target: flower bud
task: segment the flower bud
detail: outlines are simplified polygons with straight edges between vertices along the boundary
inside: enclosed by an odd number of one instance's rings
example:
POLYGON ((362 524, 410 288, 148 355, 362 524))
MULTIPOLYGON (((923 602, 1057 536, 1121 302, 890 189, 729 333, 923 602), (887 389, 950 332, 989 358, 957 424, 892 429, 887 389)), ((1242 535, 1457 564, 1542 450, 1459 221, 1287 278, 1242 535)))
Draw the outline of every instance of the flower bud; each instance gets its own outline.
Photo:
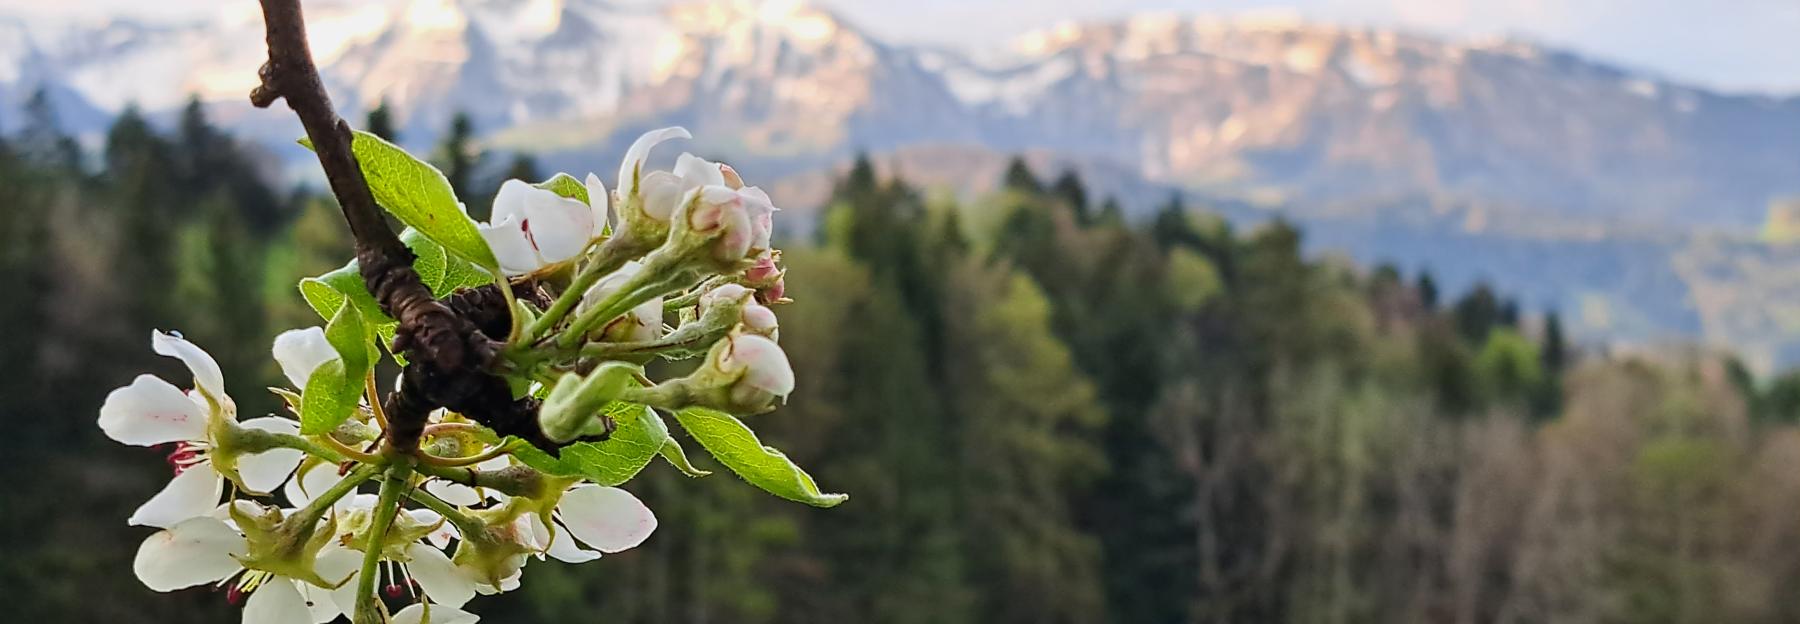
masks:
POLYGON ((655 171, 645 176, 641 183, 642 187, 643 209, 648 216, 662 223, 667 223, 678 206, 684 192, 680 179, 667 171, 655 171))
POLYGON ((744 307, 741 323, 745 330, 751 333, 763 336, 769 339, 778 341, 778 320, 772 309, 757 303, 749 303, 744 307))
POLYGON ((699 303, 703 317, 711 310, 720 306, 732 306, 736 309, 731 323, 751 333, 766 337, 772 340, 777 340, 778 321, 772 310, 754 301, 754 291, 742 285, 732 283, 719 286, 701 296, 699 303))
POLYGON ((770 250, 757 257, 754 264, 744 272, 744 280, 746 284, 756 289, 756 298, 760 303, 769 304, 784 301, 785 288, 784 283, 784 272, 777 265, 781 255, 780 250, 770 250))
POLYGON ((609 433, 611 428, 604 410, 607 404, 617 399, 633 382, 633 373, 639 371, 638 367, 621 362, 606 362, 584 378, 574 373, 564 374, 544 400, 538 414, 540 428, 547 438, 562 444, 583 438, 603 436, 609 433))
POLYGON ((709 291, 701 296, 698 303, 703 313, 707 310, 722 304, 742 303, 747 296, 753 294, 750 289, 742 285, 734 283, 727 283, 719 286, 709 291))
MULTIPOLYGON (((661 335, 663 323, 662 297, 658 296, 645 301, 618 318, 611 320, 599 330, 599 339, 615 342, 638 342, 654 340, 661 335)), ((644 268, 636 261, 627 263, 617 271, 602 278, 584 296, 577 310, 583 310, 599 304, 629 284, 644 268)))
POLYGON ((735 379, 729 387, 729 400, 735 411, 762 412, 772 408, 775 399, 783 399, 793 391, 795 380, 791 365, 778 344, 763 336, 752 334, 739 334, 717 343, 709 357, 709 363, 717 371, 735 379))
POLYGON ((687 211, 684 222, 689 233, 711 239, 710 252, 711 259, 718 263, 727 264, 743 259, 751 248, 754 237, 751 221, 744 198, 740 193, 721 185, 709 185, 690 192, 686 204, 687 211))

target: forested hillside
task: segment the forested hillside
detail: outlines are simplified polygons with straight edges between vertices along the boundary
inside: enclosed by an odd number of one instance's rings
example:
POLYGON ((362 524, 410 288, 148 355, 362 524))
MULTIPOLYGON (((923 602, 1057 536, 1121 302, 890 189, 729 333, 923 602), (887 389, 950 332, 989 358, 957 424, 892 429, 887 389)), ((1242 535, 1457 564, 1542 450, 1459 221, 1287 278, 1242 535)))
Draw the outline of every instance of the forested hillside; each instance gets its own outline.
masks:
MULTIPOLYGON (((1203 208, 1172 200, 1141 223, 1070 175, 1044 179, 1018 164, 999 191, 970 202, 931 202, 900 179, 881 179, 865 160, 838 181, 811 241, 789 241, 782 344, 803 382, 790 406, 756 418, 757 429, 851 501, 829 512, 780 503, 720 473, 695 481, 659 464, 631 486, 662 522, 645 546, 579 568, 534 561, 531 585, 481 606, 486 622, 1125 622, 1782 622, 1800 618, 1789 584, 1800 569, 1800 375, 1757 381, 1726 354, 1674 349, 1630 356, 1568 347, 1558 322, 1489 289, 1440 293, 1430 277, 1301 255, 1302 232, 1281 222, 1237 232, 1203 208)), ((236 621, 223 591, 158 601, 129 574, 139 535, 116 527, 159 483, 156 453, 105 444, 93 421, 103 393, 142 370, 173 371, 141 347, 148 328, 178 329, 217 356, 235 388, 280 377, 266 350, 276 331, 316 321, 292 287, 297 278, 330 270, 347 254, 347 236, 329 199, 268 185, 241 149, 192 106, 175 129, 154 128, 129 110, 111 128, 103 154, 82 154, 44 105, 0 141, 0 352, 0 416, 15 434, 0 479, 15 488, 0 516, 0 599, 18 621, 236 621)), ((474 153, 464 127, 438 153, 439 162, 478 214, 503 175, 541 179, 529 160, 474 153)), ((276 397, 239 396, 244 415, 277 410, 276 397)))

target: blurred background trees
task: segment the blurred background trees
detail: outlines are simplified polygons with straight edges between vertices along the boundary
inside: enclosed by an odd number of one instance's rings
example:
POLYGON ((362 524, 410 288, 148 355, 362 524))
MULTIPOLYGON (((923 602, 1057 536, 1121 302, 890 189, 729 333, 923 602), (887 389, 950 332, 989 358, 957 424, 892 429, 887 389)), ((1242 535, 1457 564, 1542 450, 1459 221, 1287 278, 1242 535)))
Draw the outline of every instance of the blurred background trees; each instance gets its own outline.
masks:
MULTIPOLYGON (((829 512, 778 502, 722 475, 695 480, 659 467, 632 485, 663 521, 646 546, 580 568, 533 562, 533 583, 486 606, 483 621, 750 622, 1779 622, 1800 619, 1786 586, 1800 571, 1800 375, 1754 380, 1728 356, 1697 350, 1619 356, 1567 344, 1559 318, 1528 315, 1502 292, 1439 293, 1431 276, 1300 255, 1302 232, 1279 220, 1242 231, 1175 196, 1144 223, 1127 222, 1115 200, 1091 197, 1077 175, 1009 166, 1000 192, 968 202, 936 201, 861 160, 844 175, 808 239, 785 242, 791 297, 781 338, 803 382, 789 405, 759 419, 756 427, 851 502, 829 512)), ((129 111, 114 126, 101 153, 82 153, 41 106, 0 147, 0 281, 12 295, 0 304, 0 413, 17 437, 0 476, 12 489, 0 514, 0 595, 20 621, 236 621, 220 593, 156 600, 128 574, 141 532, 122 529, 123 519, 158 486, 155 452, 103 444, 92 420, 104 393, 142 371, 171 371, 145 347, 149 328, 179 329, 220 358, 244 415, 268 413, 277 403, 254 390, 279 379, 266 350, 277 330, 317 322, 292 290, 295 278, 331 270, 349 256, 344 230, 329 199, 273 187, 257 156, 211 126, 196 105, 165 129, 129 111)), ((478 214, 504 175, 535 175, 530 157, 483 155, 461 118, 437 154, 478 214)), ((393 112, 381 106, 369 124, 393 131, 393 112)))

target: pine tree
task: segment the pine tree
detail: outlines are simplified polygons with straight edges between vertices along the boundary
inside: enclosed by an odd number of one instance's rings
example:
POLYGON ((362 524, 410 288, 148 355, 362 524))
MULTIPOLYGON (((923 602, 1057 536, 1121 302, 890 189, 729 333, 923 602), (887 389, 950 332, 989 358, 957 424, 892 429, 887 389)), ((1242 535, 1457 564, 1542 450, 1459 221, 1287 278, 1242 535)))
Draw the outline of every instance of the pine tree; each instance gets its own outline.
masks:
POLYGON ((1435 280, 1429 271, 1421 271, 1415 286, 1420 298, 1421 304, 1426 311, 1435 311, 1439 302, 1439 291, 1435 280))
POLYGON ((79 172, 81 168, 81 153, 78 145, 73 137, 65 133, 61 126, 48 90, 42 86, 32 93, 25 106, 25 120, 23 130, 18 134, 16 149, 25 161, 58 172, 79 172))
POLYGON ((1077 173, 1072 169, 1067 169, 1062 172, 1052 185, 1051 194, 1065 203, 1072 210, 1078 224, 1085 226, 1091 223, 1093 219, 1085 186, 1081 181, 1077 173))
POLYGON ((1485 283, 1481 283, 1456 303, 1453 313, 1457 329, 1466 341, 1478 348, 1485 343, 1489 332, 1497 326, 1502 325, 1505 317, 1503 306, 1495 292, 1485 283))
POLYGON ((399 131, 395 126, 392 109, 384 97, 367 115, 365 126, 367 131, 390 142, 398 143, 400 139, 399 131))
MULTIPOLYGON (((460 198, 474 198, 474 176, 483 156, 474 142, 474 128, 472 120, 467 113, 458 113, 454 117, 437 151, 436 164, 449 181, 456 196, 460 198)), ((491 207, 486 205, 469 205, 470 215, 479 220, 485 220, 491 207)))
POLYGON ((1044 191, 1042 183, 1034 174, 1021 156, 1015 156, 1009 161, 1003 177, 1003 188, 1014 191, 1030 194, 1038 194, 1044 191))
POLYGON ((1546 374, 1552 376, 1559 376, 1563 371, 1567 363, 1567 345, 1559 315, 1556 311, 1552 310, 1545 313, 1541 351, 1543 368, 1546 374))

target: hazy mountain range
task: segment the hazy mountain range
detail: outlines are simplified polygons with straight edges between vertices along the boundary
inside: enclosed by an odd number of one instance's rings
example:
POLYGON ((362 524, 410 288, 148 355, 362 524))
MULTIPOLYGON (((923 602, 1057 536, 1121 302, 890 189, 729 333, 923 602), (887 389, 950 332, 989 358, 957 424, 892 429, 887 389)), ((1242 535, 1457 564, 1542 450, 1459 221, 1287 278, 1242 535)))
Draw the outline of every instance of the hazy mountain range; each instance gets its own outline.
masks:
MULTIPOLYGON (((629 6, 598 0, 413 0, 308 4, 315 50, 348 117, 384 98, 399 111, 407 143, 427 146, 457 110, 471 113, 491 147, 531 150, 556 169, 607 171, 625 143, 650 126, 686 124, 700 140, 686 149, 743 163, 746 173, 772 182, 779 202, 810 209, 822 195, 824 174, 861 150, 920 182, 974 193, 991 184, 1006 154, 1027 152, 1040 166, 1073 166, 1139 214, 1178 188, 1244 221, 1279 212, 1306 223, 1314 248, 1432 268, 1454 289, 1487 277, 1536 308, 1560 308, 1586 336, 1648 341, 1695 337, 1744 349, 1760 367, 1800 360, 1800 267, 1800 250, 1754 238, 1773 200, 1800 193, 1800 98, 1722 95, 1519 41, 1454 42, 1408 33, 1311 23, 1149 16, 1111 23, 1072 23, 974 53, 887 44, 825 11, 788 1, 629 6)), ((285 116, 252 111, 243 102, 262 58, 260 16, 248 2, 215 20, 193 23, 34 23, 0 17, 0 101, 16 102, 40 85, 51 88, 65 122, 91 130, 132 101, 152 113, 171 111, 197 93, 224 123, 285 153, 297 130, 285 116)))

